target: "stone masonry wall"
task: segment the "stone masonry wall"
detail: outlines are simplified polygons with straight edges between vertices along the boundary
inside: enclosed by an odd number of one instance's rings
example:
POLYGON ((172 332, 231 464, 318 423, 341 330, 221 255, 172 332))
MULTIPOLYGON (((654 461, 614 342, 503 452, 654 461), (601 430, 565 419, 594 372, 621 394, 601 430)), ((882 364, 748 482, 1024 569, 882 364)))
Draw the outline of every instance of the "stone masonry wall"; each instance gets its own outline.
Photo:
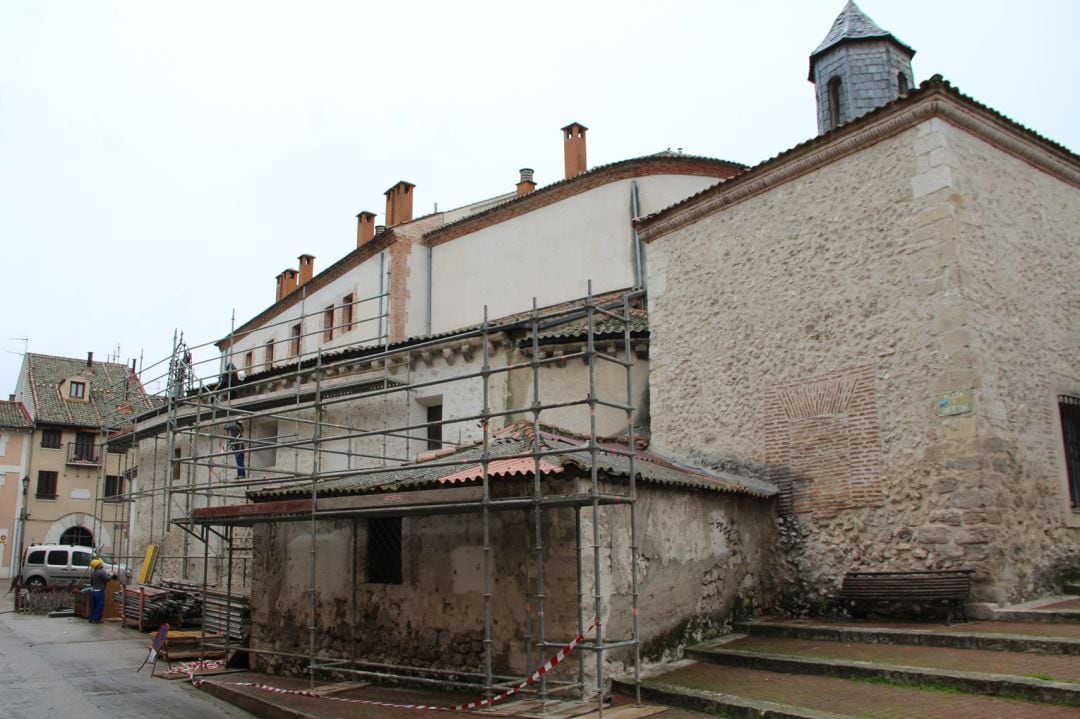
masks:
POLYGON ((1068 264, 1062 232, 1075 225, 1075 193, 940 120, 931 120, 743 201, 649 243, 653 445, 675 456, 698 456, 769 475, 784 487, 783 548, 781 604, 794 611, 811 611, 849 570, 973 567, 978 570, 974 598, 997 601, 1027 597, 1039 587, 1007 567, 1021 561, 1042 567, 1075 555, 1075 540, 1057 531, 1046 534, 1045 507, 1030 495, 1047 487, 1048 447, 1012 421, 1006 425, 994 417, 1014 403, 1027 424, 1059 442, 1047 426, 1052 381, 1030 382, 1023 375, 1075 377, 1075 332, 1058 321, 1075 296, 1061 300, 1068 264), (985 267, 999 267, 993 253, 982 250, 972 190, 1001 205, 991 214, 999 245, 1007 245, 1019 219, 1004 200, 1006 178, 1018 175, 1032 205, 1020 215, 1037 234, 1042 223, 1057 228, 1040 264, 1060 263, 1046 289, 1035 287, 1037 272, 1023 285, 1005 290, 985 267), (1009 329, 1010 350, 1000 352, 998 330, 983 331, 983 323, 1009 329), (1014 319, 1044 314, 1033 333, 1014 319), (1011 390, 981 398, 982 384, 1011 390), (1040 459, 1031 461, 1019 445, 1033 446, 1040 459), (1029 343, 1041 348, 1022 362, 1029 343), (1042 400, 1033 412, 1023 408, 1035 398, 1042 400), (964 185, 967 171, 981 177, 964 185))
POLYGON ((985 552, 1003 586, 1000 598, 1008 601, 1060 589, 1063 576, 1080 574, 1080 512, 1070 507, 1057 405, 1058 394, 1080 395, 1080 325, 1071 319, 1080 316, 1080 288, 1074 280, 1080 268, 1080 190, 938 120, 927 128, 922 139, 951 171, 950 201, 940 222, 950 224, 957 237, 957 253, 963 272, 967 314, 962 320, 967 343, 954 351, 961 356, 968 354, 975 359, 975 413, 982 419, 980 484, 962 513, 962 526, 949 528, 954 540, 967 541, 969 550, 985 552))
MULTIPOLYGON (((318 654, 346 657, 354 655, 364 661, 479 672, 483 665, 483 533, 478 514, 403 518, 403 584, 374 584, 366 581, 366 521, 358 520, 355 550, 350 521, 319 522, 316 533, 315 637, 318 654), (353 572, 357 578, 356 609, 352 603, 353 572)), ((736 604, 764 603, 768 590, 760 569, 768 564, 775 543, 770 502, 739 496, 641 487, 638 508, 642 560, 639 566, 640 620, 646 656, 674 655, 688 639, 718 631, 736 604)), ((311 526, 305 523, 256 526, 252 646, 306 656, 308 651, 309 573, 311 526)), ((523 511, 492 514, 493 602, 493 658, 496 671, 531 672, 548 657, 527 654, 527 636, 539 637, 533 517, 523 511)), ((544 637, 551 642, 571 639, 577 627, 577 566, 574 511, 558 508, 544 513, 544 637)), ((600 510, 601 619, 608 641, 630 638, 633 624, 631 586, 629 510, 615 505, 600 510)), ((593 613, 592 511, 582 510, 584 613, 587 621, 593 613)), ((307 666, 303 658, 259 655, 259 669, 278 672, 301 671, 307 666)), ((628 658, 615 652, 609 659, 616 664, 628 658)), ((566 664, 571 675, 576 672, 577 661, 566 664)))

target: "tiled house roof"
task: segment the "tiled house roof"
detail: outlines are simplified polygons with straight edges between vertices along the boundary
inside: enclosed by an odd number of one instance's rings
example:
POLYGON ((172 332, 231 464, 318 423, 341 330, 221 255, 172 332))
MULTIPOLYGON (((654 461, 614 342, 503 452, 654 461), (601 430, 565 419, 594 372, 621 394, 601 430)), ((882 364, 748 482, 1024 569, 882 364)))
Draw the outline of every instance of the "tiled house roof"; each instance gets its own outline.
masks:
POLYGON ((147 397, 135 373, 127 365, 105 362, 88 363, 87 360, 27 353, 24 360, 23 378, 27 391, 26 400, 32 407, 31 412, 36 423, 80 427, 115 429, 131 424, 133 418, 150 407, 147 397), (61 392, 61 385, 64 381, 77 376, 87 383, 88 401, 77 401, 65 398, 61 392))
POLYGON ((0 428, 9 429, 32 429, 33 423, 30 417, 22 403, 17 401, 0 401, 0 428))
MULTIPOLYGON (((440 488, 476 482, 482 478, 482 443, 475 443, 461 447, 454 451, 429 455, 420 461, 394 469, 327 480, 318 483, 319 496, 334 496, 440 488)), ((689 489, 742 494, 764 498, 776 495, 777 489, 769 482, 750 477, 683 466, 643 450, 634 452, 634 471, 639 482, 689 489)), ((534 435, 531 425, 514 425, 496 433, 488 443, 489 477, 495 479, 531 475, 536 464, 532 456, 534 435)), ((592 459, 587 440, 563 434, 553 429, 540 431, 541 475, 557 475, 569 471, 587 473, 591 470, 592 459)), ((628 478, 630 471, 630 458, 625 455, 625 446, 602 444, 595 456, 597 469, 609 479, 628 478)), ((292 497, 305 497, 311 494, 311 484, 296 485, 253 492, 250 496, 256 501, 269 501, 292 497)))

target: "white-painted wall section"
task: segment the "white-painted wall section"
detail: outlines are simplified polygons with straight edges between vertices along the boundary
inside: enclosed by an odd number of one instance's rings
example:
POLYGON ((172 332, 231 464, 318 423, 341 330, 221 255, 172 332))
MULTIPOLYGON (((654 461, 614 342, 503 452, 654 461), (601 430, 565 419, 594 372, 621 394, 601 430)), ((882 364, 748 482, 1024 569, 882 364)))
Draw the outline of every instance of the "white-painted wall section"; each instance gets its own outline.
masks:
MULTIPOLYGON (((634 263, 631 222, 631 182, 628 178, 585 191, 521 216, 492 225, 432 248, 432 331, 438 333, 480 322, 486 304, 490 319, 530 310, 534 296, 541 308, 586 295, 590 279, 595 294, 634 286, 634 263)), ((640 214, 648 214, 718 182, 712 177, 658 175, 637 178, 640 214)))

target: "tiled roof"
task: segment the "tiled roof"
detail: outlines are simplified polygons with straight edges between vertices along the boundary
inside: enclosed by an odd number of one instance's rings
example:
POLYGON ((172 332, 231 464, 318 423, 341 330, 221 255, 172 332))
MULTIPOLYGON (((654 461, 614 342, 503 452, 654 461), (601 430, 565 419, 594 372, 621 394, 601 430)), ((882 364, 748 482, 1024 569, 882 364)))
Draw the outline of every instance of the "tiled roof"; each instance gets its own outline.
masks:
MULTIPOLYGON (((588 318, 583 316, 575 316, 571 319, 540 329, 537 335, 540 342, 585 337, 588 333, 588 318)), ((603 313, 594 313, 593 324, 593 337, 603 337, 615 335, 621 337, 624 332, 624 322, 619 318, 603 313)), ((631 336, 647 335, 649 331, 647 310, 638 308, 631 308, 629 320, 631 336)))
MULTIPOLYGON (((703 168, 702 176, 721 177, 740 172, 746 168, 741 163, 665 150, 657 153, 613 162, 591 168, 582 173, 536 189, 523 196, 515 196, 504 202, 431 230, 424 235, 424 243, 437 244, 446 235, 455 236, 460 230, 498 215, 515 216, 514 211, 523 214, 545 204, 560 199, 565 191, 584 192, 609 175, 608 181, 618 178, 621 171, 644 171, 651 167, 664 167, 674 162, 703 168), (705 175, 704 168, 711 168, 705 175)), ((669 174, 680 174, 675 170, 671 170, 669 174)))
MULTIPOLYGON (((370 345, 347 347, 322 353, 321 363, 326 364, 343 359, 351 359, 391 351, 402 350, 410 346, 451 339, 457 335, 476 333, 483 327, 480 323, 443 332, 411 337, 388 345, 370 345)), ((542 318, 562 313, 583 312, 590 298, 580 298, 537 309, 538 314, 542 318)), ((247 374, 240 384, 251 384, 275 376, 296 373, 296 362, 278 365, 270 369, 247 374)), ((524 311, 489 320, 488 327, 493 332, 504 331, 528 320, 533 312, 524 311)), ((587 329, 585 320, 576 315, 564 324, 552 325, 551 336, 585 335, 587 329)), ((591 298, 594 306, 609 308, 622 302, 623 296, 635 290, 627 289, 602 293, 591 298)), ((642 319, 632 319, 631 332, 647 331, 647 316, 643 310, 632 310, 632 314, 640 312, 642 319)), ((599 327, 613 327, 616 320, 609 319, 605 323, 594 326, 594 334, 601 334, 599 327)), ((317 361, 314 357, 302 361, 300 366, 312 366, 317 361)), ((617 331, 622 332, 620 325, 617 331)), ((549 336, 542 333, 541 337, 549 336)))
POLYGON ((96 361, 89 367, 86 360, 28 353, 25 357, 29 396, 33 406, 33 415, 37 423, 56 424, 70 426, 115 429, 132 423, 134 417, 150 407, 145 392, 131 368, 122 364, 96 361), (89 383, 89 402, 67 400, 61 396, 60 385, 64 380, 77 376, 82 377, 89 383))
POLYGON ((890 38, 913 55, 915 52, 911 47, 900 41, 890 33, 882 29, 857 6, 853 0, 849 0, 834 22, 827 36, 811 54, 811 63, 815 56, 844 41, 877 38, 890 38))
POLYGON ((0 401, 0 428, 11 429, 32 429, 33 423, 21 402, 15 401, 0 401))
MULTIPOLYGON (((483 444, 475 443, 400 468, 320 481, 318 487, 319 496, 333 496, 439 488, 451 485, 478 481, 482 476, 483 444)), ((634 470, 638 480, 647 483, 689 489, 741 494, 764 498, 777 494, 777 488, 765 480, 680 465, 639 448, 634 454, 634 470)), ((492 479, 531 475, 534 467, 534 433, 530 425, 514 425, 498 432, 488 442, 488 475, 492 479)), ((540 431, 541 473, 548 476, 574 470, 585 473, 591 471, 592 457, 586 440, 547 429, 540 431)), ((627 448, 613 444, 603 444, 595 454, 596 468, 610 479, 629 477, 630 457, 616 452, 627 448)), ((253 492, 250 496, 257 502, 310 495, 311 484, 296 485, 253 492)))
POLYGON ((643 232, 663 219, 679 213, 707 198, 752 182, 779 166, 851 133, 907 106, 912 106, 935 95, 941 95, 954 100, 970 109, 1003 123, 1005 127, 1015 130, 1072 165, 1080 163, 1080 157, 1064 146, 1018 123, 1007 116, 959 91, 940 75, 935 75, 921 83, 918 88, 853 120, 784 151, 750 168, 738 175, 687 197, 672 205, 635 220, 635 225, 643 232))

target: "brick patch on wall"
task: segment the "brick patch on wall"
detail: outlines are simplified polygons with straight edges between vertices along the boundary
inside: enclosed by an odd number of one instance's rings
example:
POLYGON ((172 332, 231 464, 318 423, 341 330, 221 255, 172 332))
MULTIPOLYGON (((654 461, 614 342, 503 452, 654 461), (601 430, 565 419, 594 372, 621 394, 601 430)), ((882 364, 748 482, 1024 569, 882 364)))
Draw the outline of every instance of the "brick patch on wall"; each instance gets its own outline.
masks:
POLYGON ((818 518, 829 518, 846 509, 879 505, 883 499, 877 471, 881 453, 873 372, 869 366, 842 371, 793 384, 767 388, 764 399, 766 460, 772 478, 782 490, 778 509, 784 515, 809 513, 818 518))

